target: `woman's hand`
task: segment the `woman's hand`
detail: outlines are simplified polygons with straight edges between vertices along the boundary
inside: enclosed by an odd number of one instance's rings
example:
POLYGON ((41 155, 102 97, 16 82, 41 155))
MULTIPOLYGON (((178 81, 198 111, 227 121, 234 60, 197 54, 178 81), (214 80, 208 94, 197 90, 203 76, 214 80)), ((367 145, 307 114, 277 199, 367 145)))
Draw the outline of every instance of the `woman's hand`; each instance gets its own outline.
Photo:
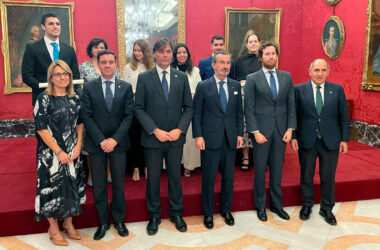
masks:
POLYGON ((77 143, 74 148, 73 151, 71 158, 71 160, 74 160, 78 158, 80 154, 82 145, 78 143, 77 143))
POLYGON ((71 158, 66 152, 62 151, 63 152, 60 152, 57 156, 61 163, 62 164, 68 164, 72 163, 73 160, 71 158))

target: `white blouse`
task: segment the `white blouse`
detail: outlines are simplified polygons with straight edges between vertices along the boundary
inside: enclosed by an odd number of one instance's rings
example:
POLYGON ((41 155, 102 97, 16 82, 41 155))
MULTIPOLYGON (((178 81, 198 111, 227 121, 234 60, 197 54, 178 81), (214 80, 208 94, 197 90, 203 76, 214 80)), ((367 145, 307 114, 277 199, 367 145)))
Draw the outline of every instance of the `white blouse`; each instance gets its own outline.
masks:
POLYGON ((136 91, 136 88, 138 76, 139 74, 144 72, 146 71, 146 67, 142 64, 139 63, 136 70, 132 70, 130 63, 126 65, 123 72, 123 80, 131 84, 132 86, 133 93, 137 92, 136 91))

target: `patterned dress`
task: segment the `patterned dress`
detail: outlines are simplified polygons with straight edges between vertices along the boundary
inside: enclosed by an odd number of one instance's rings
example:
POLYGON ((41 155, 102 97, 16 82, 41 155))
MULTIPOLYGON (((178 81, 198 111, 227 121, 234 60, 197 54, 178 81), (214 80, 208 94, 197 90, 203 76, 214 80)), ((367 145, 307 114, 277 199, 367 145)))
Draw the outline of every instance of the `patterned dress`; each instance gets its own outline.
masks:
MULTIPOLYGON (((82 80, 83 78, 85 82, 88 82, 95 79, 99 78, 100 76, 96 70, 91 60, 90 60, 80 64, 79 70, 80 72, 80 77, 82 80)), ((120 75, 118 69, 116 69, 115 76, 115 77, 120 79, 120 75)))
MULTIPOLYGON (((52 218, 61 220, 70 217, 79 215, 81 212, 81 206, 86 200, 85 191, 83 162, 79 157, 70 164, 61 164, 58 158, 50 148, 37 136, 38 143, 37 148, 37 183, 35 203, 35 219, 38 221, 48 218, 52 218)), ((68 96, 50 96, 43 92, 38 96, 34 111, 36 130, 48 130, 62 150, 72 156, 74 147, 77 141, 76 126, 83 122, 79 119, 80 109, 80 98, 76 95, 71 98, 68 96)))

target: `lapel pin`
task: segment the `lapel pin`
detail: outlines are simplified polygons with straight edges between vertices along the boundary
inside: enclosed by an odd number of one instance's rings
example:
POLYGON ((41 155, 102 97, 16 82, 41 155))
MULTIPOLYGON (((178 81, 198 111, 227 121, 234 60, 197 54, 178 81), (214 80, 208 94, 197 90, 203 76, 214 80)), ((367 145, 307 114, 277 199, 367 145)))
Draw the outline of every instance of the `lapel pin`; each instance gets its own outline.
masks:
POLYGON ((332 94, 334 92, 331 91, 328 93, 332 94))
POLYGON ((117 87, 120 88, 120 85, 117 87))
POLYGON ((176 73, 175 75, 174 75, 176 79, 177 77, 176 73))

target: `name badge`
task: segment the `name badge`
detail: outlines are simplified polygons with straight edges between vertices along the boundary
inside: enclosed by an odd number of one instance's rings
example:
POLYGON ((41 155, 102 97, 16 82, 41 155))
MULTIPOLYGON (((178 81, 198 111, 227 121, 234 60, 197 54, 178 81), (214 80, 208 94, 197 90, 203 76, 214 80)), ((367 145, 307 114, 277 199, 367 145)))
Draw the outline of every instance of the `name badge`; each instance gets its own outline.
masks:
POLYGON ((238 91, 234 91, 234 95, 238 95, 238 91))

